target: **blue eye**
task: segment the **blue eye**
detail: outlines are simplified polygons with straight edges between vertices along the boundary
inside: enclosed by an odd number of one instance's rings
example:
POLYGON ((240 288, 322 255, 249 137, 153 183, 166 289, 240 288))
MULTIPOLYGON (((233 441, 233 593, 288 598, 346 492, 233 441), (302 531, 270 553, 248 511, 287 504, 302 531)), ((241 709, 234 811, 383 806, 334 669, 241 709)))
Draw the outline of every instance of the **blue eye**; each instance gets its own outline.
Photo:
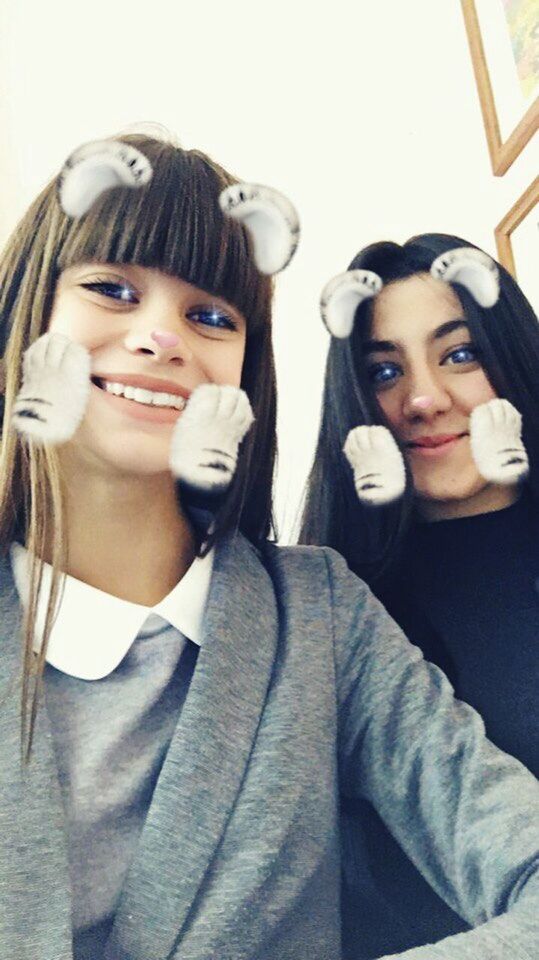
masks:
POLYGON ((132 288, 124 284, 117 283, 110 281, 95 281, 81 284, 82 287, 91 291, 96 292, 108 298, 127 303, 138 303, 136 295, 132 288))
POLYGON ((477 361, 478 357, 478 350, 472 343, 461 346, 449 353, 443 362, 448 362, 452 365, 458 364, 456 365, 477 361))
POLYGON ((196 308, 189 311, 187 315, 188 319, 207 327, 215 329, 220 329, 236 331, 237 325, 231 317, 219 308, 213 307, 209 308, 196 308))
POLYGON ((388 361, 384 361, 370 366, 367 371, 370 382, 379 387, 390 385, 395 382, 399 369, 397 365, 388 361))

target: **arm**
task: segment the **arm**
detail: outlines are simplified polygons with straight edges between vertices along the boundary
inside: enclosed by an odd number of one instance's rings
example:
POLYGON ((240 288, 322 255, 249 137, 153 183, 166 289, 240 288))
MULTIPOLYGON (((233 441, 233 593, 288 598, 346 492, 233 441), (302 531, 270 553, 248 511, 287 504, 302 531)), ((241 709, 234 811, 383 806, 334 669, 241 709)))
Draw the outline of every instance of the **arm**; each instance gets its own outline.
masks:
POLYGON ((539 944, 539 876, 537 869, 539 842, 539 787, 536 780, 519 762, 498 750, 486 739, 483 722, 473 709, 454 698, 453 689, 439 668, 425 662, 420 651, 410 644, 377 600, 332 551, 327 552, 333 603, 334 638, 339 706, 339 764, 341 793, 370 799, 391 832, 437 893, 476 929, 430 946, 413 949, 399 955, 407 960, 535 960, 539 944))

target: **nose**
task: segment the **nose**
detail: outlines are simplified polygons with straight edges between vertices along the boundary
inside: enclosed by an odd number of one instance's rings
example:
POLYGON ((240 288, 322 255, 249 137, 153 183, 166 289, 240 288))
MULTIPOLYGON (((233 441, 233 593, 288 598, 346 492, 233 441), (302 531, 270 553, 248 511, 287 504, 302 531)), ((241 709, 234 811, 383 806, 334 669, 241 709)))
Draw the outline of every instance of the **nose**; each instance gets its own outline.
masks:
POLYGON ((180 338, 177 334, 164 332, 157 330, 151 331, 151 337, 160 347, 165 348, 174 347, 178 345, 180 341, 180 338))
POLYGON ((431 371, 426 369, 416 372, 404 399, 403 412, 406 417, 413 420, 417 418, 428 419, 436 417, 438 413, 446 412, 451 406, 451 397, 440 381, 435 377, 431 371))
POLYGON ((183 365, 193 359, 193 353, 186 340, 180 333, 164 329, 155 328, 151 331, 145 330, 131 331, 126 338, 125 344, 131 351, 154 355, 157 360, 163 362, 175 362, 179 365, 183 365))
POLYGON ((410 406, 418 410, 427 410, 431 407, 434 402, 434 398, 430 396, 427 395, 423 396, 418 396, 410 398, 410 406))

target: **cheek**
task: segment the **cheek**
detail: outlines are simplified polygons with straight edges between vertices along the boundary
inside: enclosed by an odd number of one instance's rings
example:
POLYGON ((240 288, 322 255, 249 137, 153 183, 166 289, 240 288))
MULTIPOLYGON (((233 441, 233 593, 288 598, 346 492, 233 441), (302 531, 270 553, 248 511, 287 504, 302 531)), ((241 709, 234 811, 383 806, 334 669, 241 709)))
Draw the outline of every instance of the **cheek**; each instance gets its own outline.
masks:
POLYGON ((454 396, 460 403, 463 408, 469 413, 478 406, 498 396, 493 389, 482 369, 477 371, 462 377, 462 383, 455 383, 453 392, 454 396))
POLYGON ((107 323, 104 319, 96 319, 94 312, 81 310, 80 306, 75 310, 71 310, 67 304, 52 310, 47 331, 61 333, 90 350, 95 349, 107 339, 110 334, 110 322, 107 323))
POLYGON ((378 404, 388 422, 393 428, 397 428, 400 424, 402 407, 402 398, 399 398, 397 389, 385 392, 378 393, 377 400, 378 404))
POLYGON ((206 375, 211 382, 222 385, 228 385, 239 387, 241 383, 242 370, 245 351, 245 341, 235 343, 220 344, 221 349, 209 350, 202 362, 206 375))

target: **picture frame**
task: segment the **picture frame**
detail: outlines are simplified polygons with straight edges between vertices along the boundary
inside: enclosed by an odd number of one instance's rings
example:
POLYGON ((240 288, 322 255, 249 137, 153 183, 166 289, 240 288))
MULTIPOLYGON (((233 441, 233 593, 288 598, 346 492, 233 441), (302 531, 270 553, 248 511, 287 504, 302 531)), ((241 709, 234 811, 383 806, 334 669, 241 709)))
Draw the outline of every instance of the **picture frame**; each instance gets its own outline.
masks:
POLYGON ((539 129, 539 77, 533 51, 533 8, 537 0, 516 0, 520 21, 509 21, 502 0, 461 0, 461 4, 494 176, 503 176, 539 129))
POLYGON ((539 315, 539 279, 537 268, 539 261, 539 176, 537 176, 517 200, 495 228, 495 238, 499 261, 513 276, 522 287, 535 310, 539 315), (519 227, 520 237, 516 232, 519 227))

